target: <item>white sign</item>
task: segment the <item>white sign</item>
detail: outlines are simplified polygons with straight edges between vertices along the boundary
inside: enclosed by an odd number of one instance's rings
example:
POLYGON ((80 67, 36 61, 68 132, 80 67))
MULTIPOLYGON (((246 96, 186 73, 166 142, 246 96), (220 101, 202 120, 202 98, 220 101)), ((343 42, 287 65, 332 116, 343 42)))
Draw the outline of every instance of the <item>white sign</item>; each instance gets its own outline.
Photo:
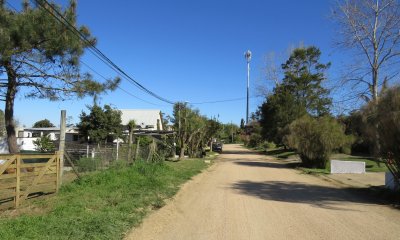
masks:
POLYGON ((365 162, 353 161, 345 161, 335 160, 331 160, 331 173, 359 173, 357 174, 365 173, 365 162))

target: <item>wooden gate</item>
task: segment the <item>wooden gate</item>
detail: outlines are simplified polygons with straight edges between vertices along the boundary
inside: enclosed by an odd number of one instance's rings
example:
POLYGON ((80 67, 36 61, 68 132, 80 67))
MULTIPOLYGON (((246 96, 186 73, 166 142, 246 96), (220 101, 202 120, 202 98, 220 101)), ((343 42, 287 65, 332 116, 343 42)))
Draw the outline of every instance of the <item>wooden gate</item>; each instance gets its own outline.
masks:
POLYGON ((0 155, 0 209, 15 208, 19 206, 25 201, 34 195, 38 195, 57 192, 60 184, 60 156, 57 151, 55 154, 16 154, 0 155))

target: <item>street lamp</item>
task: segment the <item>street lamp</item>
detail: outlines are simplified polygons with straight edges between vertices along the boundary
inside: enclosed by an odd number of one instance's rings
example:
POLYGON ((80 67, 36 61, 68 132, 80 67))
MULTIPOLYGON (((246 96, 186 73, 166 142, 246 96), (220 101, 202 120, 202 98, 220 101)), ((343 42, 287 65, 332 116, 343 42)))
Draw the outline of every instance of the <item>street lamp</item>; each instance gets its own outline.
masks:
POLYGON ((249 115, 249 86, 250 68, 251 54, 252 54, 250 50, 247 50, 244 55, 246 59, 247 63, 247 96, 246 113, 246 125, 248 125, 249 115))

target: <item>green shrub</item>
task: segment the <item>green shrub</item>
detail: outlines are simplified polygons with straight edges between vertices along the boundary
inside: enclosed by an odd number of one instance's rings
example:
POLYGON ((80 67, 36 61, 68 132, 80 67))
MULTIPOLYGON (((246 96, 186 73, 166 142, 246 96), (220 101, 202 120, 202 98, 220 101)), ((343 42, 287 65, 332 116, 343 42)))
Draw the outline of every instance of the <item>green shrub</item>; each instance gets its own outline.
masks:
POLYGON ((101 165, 101 159, 97 158, 90 158, 83 157, 78 160, 76 164, 78 168, 78 171, 82 172, 86 172, 95 171, 99 169, 101 165))
POLYGON ((295 149, 298 153, 304 166, 314 168, 325 168, 326 165, 333 150, 338 149, 346 145, 349 141, 350 137, 345 135, 343 127, 334 119, 330 117, 313 118, 306 115, 290 124, 290 134, 285 137, 285 141, 288 146, 295 149))
POLYGON ((262 138, 260 134, 258 133, 252 133, 249 139, 247 146, 250 147, 254 148, 255 147, 259 146, 262 141, 262 138))
POLYGON ((364 120, 368 125, 369 133, 370 138, 375 140, 375 149, 378 156, 383 158, 387 166, 394 176, 399 180, 400 178, 400 104, 400 85, 389 89, 383 90, 378 103, 372 102, 367 105, 363 110, 363 116, 364 120))
POLYGON ((346 145, 341 147, 339 152, 345 154, 350 155, 352 153, 352 149, 351 146, 346 145))
POLYGON ((262 147, 266 150, 270 149, 274 149, 276 148, 276 144, 273 142, 265 141, 262 143, 262 147))
POLYGON ((53 142, 51 140, 49 136, 43 136, 33 141, 34 146, 35 144, 35 149, 40 152, 53 152, 55 151, 55 147, 53 142))

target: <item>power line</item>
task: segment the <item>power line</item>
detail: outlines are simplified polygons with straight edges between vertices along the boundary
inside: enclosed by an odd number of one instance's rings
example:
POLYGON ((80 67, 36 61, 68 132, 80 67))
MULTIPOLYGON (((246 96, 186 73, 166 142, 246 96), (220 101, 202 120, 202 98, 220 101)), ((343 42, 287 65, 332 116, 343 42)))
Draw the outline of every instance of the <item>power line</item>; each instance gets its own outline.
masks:
MULTIPOLYGON (((248 98, 244 97, 241 97, 243 98, 236 98, 220 100, 211 101, 195 102, 191 102, 189 103, 195 105, 208 104, 221 103, 225 102, 229 102, 240 101, 248 98)), ((256 98, 259 96, 251 96, 253 97, 248 97, 251 98, 256 98)))
MULTIPOLYGON (((124 89, 119 86, 117 88, 121 90, 127 94, 139 100, 152 105, 157 106, 162 106, 145 100, 136 96, 128 91, 124 89)), ((81 60, 80 61, 80 62, 93 72, 102 78, 107 81, 107 78, 103 75, 98 72, 93 68, 89 65, 81 60)))
MULTIPOLYGON (((84 35, 72 24, 50 3, 46 0, 31 0, 39 6, 46 11, 69 30, 82 41, 88 45, 88 49, 93 55, 104 63, 122 77, 126 79, 135 86, 141 90, 154 97, 164 102, 171 104, 175 104, 175 102, 169 100, 158 95, 145 87, 137 81, 124 71, 109 58, 100 50, 89 41, 85 35, 84 35)), ((190 103, 196 105, 207 104, 211 104, 244 100, 245 98, 234 98, 230 99, 198 102, 190 103)), ((147 101, 136 96, 124 89, 117 87, 121 90, 133 97, 144 102, 154 105, 158 105, 147 101)), ((82 61, 80 62, 90 69, 95 73, 104 79, 108 80, 87 64, 82 61)), ((12 8, 17 11, 11 4, 7 3, 12 8)))
POLYGON ((101 60, 118 73, 119 73, 134 84, 137 87, 148 94, 162 101, 170 104, 174 104, 174 102, 160 96, 145 87, 137 81, 124 71, 110 59, 101 51, 96 47, 87 39, 85 35, 84 35, 59 12, 55 7, 46 0, 34 0, 37 4, 39 6, 46 11, 51 15, 58 21, 65 26, 75 35, 81 40, 88 45, 89 49, 91 49, 95 56, 101 60), (47 5, 51 10, 46 7, 47 5), (46 5, 42 3, 46 3, 46 5))

